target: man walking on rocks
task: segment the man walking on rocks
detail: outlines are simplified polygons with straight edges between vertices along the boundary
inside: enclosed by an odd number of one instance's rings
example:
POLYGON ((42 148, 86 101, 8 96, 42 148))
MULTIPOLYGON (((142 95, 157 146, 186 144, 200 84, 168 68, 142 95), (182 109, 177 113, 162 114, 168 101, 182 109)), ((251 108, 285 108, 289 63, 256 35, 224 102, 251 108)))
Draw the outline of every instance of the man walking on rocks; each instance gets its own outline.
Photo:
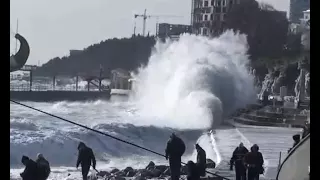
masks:
POLYGON ((87 176, 89 172, 91 164, 91 162, 94 169, 95 169, 96 165, 96 162, 95 157, 91 148, 87 147, 83 142, 80 142, 78 146, 78 152, 79 150, 78 158, 76 166, 78 168, 79 165, 81 164, 83 180, 87 180, 87 176))
POLYGON ((173 132, 168 142, 167 141, 167 146, 165 151, 165 155, 167 160, 169 159, 169 162, 171 174, 171 179, 174 180, 179 180, 180 176, 181 162, 181 156, 184 154, 185 150, 185 144, 181 138, 177 137, 173 132))

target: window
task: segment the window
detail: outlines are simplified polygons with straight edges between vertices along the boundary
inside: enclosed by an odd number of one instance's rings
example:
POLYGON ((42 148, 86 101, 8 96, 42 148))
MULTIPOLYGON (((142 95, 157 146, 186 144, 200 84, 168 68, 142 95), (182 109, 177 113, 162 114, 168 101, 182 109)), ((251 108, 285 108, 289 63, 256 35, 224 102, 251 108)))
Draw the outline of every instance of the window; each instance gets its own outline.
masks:
POLYGON ((203 35, 207 35, 207 29, 205 28, 203 28, 203 35))
POLYGON ((225 7, 226 7, 226 3, 227 5, 226 0, 222 0, 222 6, 225 7))
POLYGON ((204 15, 204 21, 207 21, 208 19, 208 15, 204 15))
POLYGON ((215 15, 215 19, 214 17, 215 20, 220 20, 220 16, 219 15, 215 15))
POLYGON ((222 13, 226 13, 227 11, 226 7, 223 7, 222 9, 222 13))
POLYGON ((213 17, 214 17, 212 13, 210 16, 210 20, 213 21, 214 20, 213 17))
POLYGON ((233 0, 230 0, 229 3, 230 6, 234 5, 233 4, 233 0))
POLYGON ((208 1, 204 1, 204 7, 208 7, 208 1))
POLYGON ((211 0, 211 6, 214 6, 214 1, 216 0, 211 0))
POLYGON ((220 7, 221 5, 221 0, 217 0, 217 6, 220 7))
POLYGON ((221 13, 221 7, 216 7, 215 12, 217 13, 221 13))

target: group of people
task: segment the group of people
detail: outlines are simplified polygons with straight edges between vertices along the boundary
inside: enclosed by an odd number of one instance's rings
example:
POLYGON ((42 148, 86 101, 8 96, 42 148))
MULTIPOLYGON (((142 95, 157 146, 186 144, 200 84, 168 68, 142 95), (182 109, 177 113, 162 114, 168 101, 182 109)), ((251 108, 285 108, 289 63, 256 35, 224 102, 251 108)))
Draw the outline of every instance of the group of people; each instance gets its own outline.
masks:
MULTIPOLYGON (((26 166, 25 167, 24 171, 19 175, 22 177, 22 180, 45 180, 49 177, 50 171, 51 173, 49 162, 44 158, 42 154, 38 153, 36 162, 26 156, 22 156, 22 164, 26 166)), ((91 166, 91 164, 95 170, 96 164, 96 162, 95 157, 91 148, 87 147, 83 142, 80 142, 78 146, 78 150, 79 152, 77 161, 76 166, 77 169, 81 163, 81 168, 82 172, 83 180, 87 180, 87 176, 89 172, 91 166)))
POLYGON ((247 148, 242 144, 244 143, 240 143, 239 145, 234 151, 231 158, 230 163, 230 170, 233 170, 233 166, 235 166, 236 178, 236 180, 247 180, 245 179, 252 180, 259 180, 259 176, 264 173, 263 163, 264 163, 263 157, 261 152, 259 152, 259 146, 255 143, 250 149, 250 153, 247 148))
POLYGON ((26 156, 22 156, 22 158, 21 162, 25 165, 25 169, 24 170, 20 175, 21 176, 23 180, 46 180, 51 172, 49 162, 44 158, 42 154, 38 153, 36 161, 34 161, 28 157, 26 156))
MULTIPOLYGON (((233 170, 233 166, 235 165, 236 176, 236 180, 245 180, 247 175, 249 180, 259 180, 259 175, 263 173, 263 163, 264 163, 262 154, 259 152, 259 148, 256 144, 251 147, 251 152, 248 152, 247 148, 241 143, 234 151, 232 157, 230 161, 230 170, 233 170)), ((181 168, 181 158, 184 153, 186 149, 185 142, 184 144, 183 140, 173 133, 172 133, 166 147, 165 152, 165 157, 169 161, 171 176, 171 180, 179 180, 180 176, 181 168)), ((24 171, 20 174, 23 180, 46 180, 50 173, 50 166, 48 161, 44 158, 42 154, 38 154, 36 162, 26 156, 22 156, 22 162, 25 166, 24 171)), ((206 152, 197 143, 195 146, 197 153, 197 160, 195 164, 193 161, 188 161, 187 165, 187 169, 188 173, 187 178, 189 180, 200 180, 200 177, 206 175, 206 152)), ((80 142, 78 146, 78 158, 76 164, 76 169, 81 165, 82 174, 83 180, 87 180, 87 178, 91 165, 95 170, 96 164, 96 160, 93 152, 91 148, 87 147, 83 142, 80 142)))

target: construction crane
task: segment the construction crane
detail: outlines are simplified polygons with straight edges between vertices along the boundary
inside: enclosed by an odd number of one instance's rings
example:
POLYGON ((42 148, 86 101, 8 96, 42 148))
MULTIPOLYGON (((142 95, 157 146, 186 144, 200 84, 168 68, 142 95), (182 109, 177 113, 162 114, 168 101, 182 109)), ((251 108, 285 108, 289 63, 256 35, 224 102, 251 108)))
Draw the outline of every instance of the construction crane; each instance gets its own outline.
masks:
MULTIPOLYGON (((146 12, 146 8, 144 11, 144 14, 135 14, 134 16, 135 20, 137 17, 142 17, 143 19, 143 24, 142 35, 145 36, 146 24, 147 17, 148 18, 155 18, 157 19, 157 23, 158 25, 158 21, 160 17, 176 18, 180 18, 184 16, 165 15, 147 15, 146 12)), ((134 27, 134 33, 135 35, 136 24, 135 22, 134 27)))

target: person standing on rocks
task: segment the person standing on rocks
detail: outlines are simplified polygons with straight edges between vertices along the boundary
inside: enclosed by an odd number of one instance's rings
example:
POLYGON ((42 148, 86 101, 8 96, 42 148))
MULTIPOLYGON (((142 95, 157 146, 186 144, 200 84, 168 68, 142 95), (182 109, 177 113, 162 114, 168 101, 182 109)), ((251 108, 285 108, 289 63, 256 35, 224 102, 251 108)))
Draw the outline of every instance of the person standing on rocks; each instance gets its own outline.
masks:
POLYGON ((205 173, 206 167, 206 153, 203 149, 203 148, 200 147, 199 144, 196 144, 195 147, 197 151, 197 161, 196 165, 199 172, 200 176, 205 176, 206 172, 205 173))
POLYGON ((236 179, 237 180, 245 180, 246 178, 246 169, 244 165, 243 159, 245 155, 249 152, 245 146, 244 147, 243 143, 240 143, 238 147, 233 151, 232 157, 230 161, 230 170, 233 170, 233 165, 235 165, 236 179))
POLYGON ((33 160, 26 156, 22 156, 22 157, 21 161, 24 166, 25 164, 25 168, 24 170, 20 175, 22 178, 22 180, 38 180, 37 164, 33 160))
POLYGON ((38 153, 37 155, 37 159, 36 161, 38 169, 38 179, 41 180, 45 180, 49 177, 50 171, 51 173, 49 162, 45 159, 41 153, 38 153))
POLYGON ((169 159, 170 170, 171 174, 171 179, 174 180, 179 180, 180 176, 181 162, 181 158, 185 151, 185 144, 182 139, 178 137, 173 133, 171 134, 169 141, 168 139, 167 146, 165 151, 165 155, 167 160, 169 159))
POLYGON ((91 164, 91 162, 94 169, 95 169, 96 165, 96 162, 95 157, 91 148, 87 147, 83 142, 80 142, 78 146, 78 152, 79 150, 78 158, 76 166, 77 169, 80 164, 81 164, 83 180, 87 180, 87 176, 89 172, 91 164))

